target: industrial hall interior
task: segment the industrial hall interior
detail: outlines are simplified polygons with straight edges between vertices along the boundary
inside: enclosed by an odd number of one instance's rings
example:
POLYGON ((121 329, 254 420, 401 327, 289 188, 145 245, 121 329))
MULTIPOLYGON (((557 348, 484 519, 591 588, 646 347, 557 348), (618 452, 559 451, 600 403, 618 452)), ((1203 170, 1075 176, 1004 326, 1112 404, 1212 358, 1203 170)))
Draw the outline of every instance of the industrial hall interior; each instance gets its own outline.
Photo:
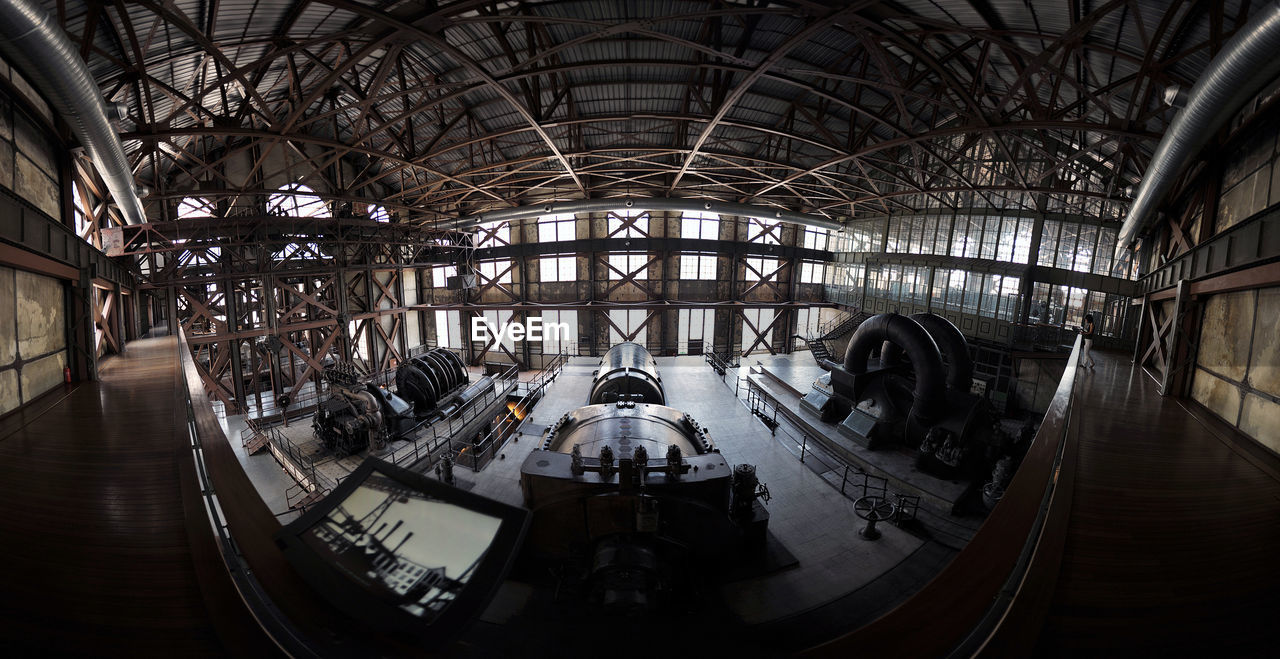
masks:
POLYGON ((0 644, 10 656, 235 657, 1274 657, 1280 654, 1280 38, 1280 0, 0 0, 0 644))

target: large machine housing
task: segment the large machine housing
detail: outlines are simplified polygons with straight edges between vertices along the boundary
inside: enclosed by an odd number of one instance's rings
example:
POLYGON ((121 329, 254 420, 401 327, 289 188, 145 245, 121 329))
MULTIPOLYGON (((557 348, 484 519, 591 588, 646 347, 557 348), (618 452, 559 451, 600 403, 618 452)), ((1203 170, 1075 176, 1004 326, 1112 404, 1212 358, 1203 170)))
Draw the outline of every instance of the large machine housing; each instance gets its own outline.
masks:
POLYGON ((551 560, 588 559, 595 601, 606 607, 626 609, 646 608, 672 587, 671 571, 693 564, 688 560, 715 561, 746 547, 763 547, 768 515, 756 500, 758 483, 752 479, 750 488, 736 487, 735 472, 715 448, 708 431, 688 414, 668 406, 654 360, 641 345, 626 342, 611 349, 597 369, 587 405, 567 413, 550 426, 540 446, 531 452, 520 469, 524 505, 534 513, 524 546, 535 556, 551 560))
POLYGON ((992 419, 986 399, 971 392, 973 368, 967 343, 959 329, 941 316, 925 313, 908 316, 889 313, 871 317, 861 324, 852 336, 842 364, 826 360, 822 365, 828 372, 815 381, 812 391, 801 400, 801 408, 837 424, 838 433, 868 448, 876 450, 898 441, 917 451, 918 468, 941 478, 976 477, 990 469, 987 447, 992 439, 992 419))
POLYGON ((643 346, 633 342, 624 342, 611 347, 602 358, 594 377, 588 403, 593 404, 611 403, 621 401, 644 403, 666 404, 666 397, 654 358, 643 346))

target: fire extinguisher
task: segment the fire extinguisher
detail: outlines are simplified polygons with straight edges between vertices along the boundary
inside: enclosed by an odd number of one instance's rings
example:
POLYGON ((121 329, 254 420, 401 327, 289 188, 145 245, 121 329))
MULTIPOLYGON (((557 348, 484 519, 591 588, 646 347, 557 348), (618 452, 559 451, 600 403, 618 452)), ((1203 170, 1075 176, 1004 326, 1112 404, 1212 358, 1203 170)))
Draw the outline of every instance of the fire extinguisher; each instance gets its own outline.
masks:
POLYGON ((71 371, 69 367, 64 367, 64 382, 69 385, 72 381, 71 375, 71 371))

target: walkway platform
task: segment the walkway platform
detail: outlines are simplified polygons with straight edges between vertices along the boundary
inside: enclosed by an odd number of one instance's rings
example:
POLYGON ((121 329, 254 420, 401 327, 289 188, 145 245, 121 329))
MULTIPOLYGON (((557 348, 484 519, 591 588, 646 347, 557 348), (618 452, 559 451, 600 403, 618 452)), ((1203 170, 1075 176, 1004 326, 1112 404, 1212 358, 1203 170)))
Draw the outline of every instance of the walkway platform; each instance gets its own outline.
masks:
POLYGON ((1159 396, 1154 380, 1124 356, 1100 353, 1095 368, 1081 370, 1073 419, 1082 424, 1071 518, 1055 593, 1036 656, 1276 656, 1275 625, 1280 607, 1280 461, 1232 437, 1233 431, 1193 403, 1159 396))
POLYGON ((229 649, 215 632, 214 619, 241 614, 232 626, 258 636, 260 652, 269 650, 242 606, 225 608, 213 617, 203 598, 195 563, 203 556, 191 546, 184 507, 182 470, 191 465, 184 408, 177 406, 181 389, 176 337, 130 342, 124 355, 106 359, 100 370, 101 380, 56 390, 0 422, 0 633, 11 656, 77 655, 82 656, 225 656, 229 649))

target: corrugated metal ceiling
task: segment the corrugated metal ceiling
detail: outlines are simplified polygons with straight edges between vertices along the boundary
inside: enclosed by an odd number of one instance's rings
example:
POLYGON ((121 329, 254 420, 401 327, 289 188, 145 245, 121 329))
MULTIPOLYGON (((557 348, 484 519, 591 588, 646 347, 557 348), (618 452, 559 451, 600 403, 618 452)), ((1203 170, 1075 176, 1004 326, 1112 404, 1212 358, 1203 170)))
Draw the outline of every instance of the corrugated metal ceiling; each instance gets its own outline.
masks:
MULTIPOLYGON (((602 194, 618 178, 642 178, 654 193, 679 194, 685 185, 715 192, 714 175, 734 183, 720 192, 737 200, 761 200, 832 215, 913 202, 901 196, 904 179, 947 190, 974 187, 980 172, 954 167, 962 145, 985 144, 1038 179, 1045 171, 1079 172, 1023 186, 1027 190, 1078 190, 1105 199, 1136 178, 1170 117, 1157 98, 1165 85, 1192 83, 1217 46, 1242 19, 1239 2, 1203 3, 1136 0, 1097 6, 1054 1, 994 0, 982 3, 911 0, 868 5, 836 21, 829 14, 841 8, 802 2, 452 2, 433 10, 409 1, 152 0, 119 5, 49 0, 107 95, 130 106, 129 147, 137 156, 166 140, 210 162, 255 140, 338 139, 371 154, 416 165, 373 181, 384 166, 360 167, 371 179, 367 186, 345 179, 345 190, 439 213, 470 212, 494 201, 440 177, 453 175, 482 188, 491 177, 507 190, 535 189, 580 167, 583 186, 560 194, 602 194), (832 181, 846 181, 850 190, 819 194, 832 181), (705 162, 717 163, 706 175, 688 176, 705 162), (203 127, 218 138, 196 140, 203 127), (816 26, 807 39, 794 35, 816 26)), ((138 176, 165 190, 189 185, 190 163, 178 163, 166 150, 158 169, 139 156, 138 176)))

